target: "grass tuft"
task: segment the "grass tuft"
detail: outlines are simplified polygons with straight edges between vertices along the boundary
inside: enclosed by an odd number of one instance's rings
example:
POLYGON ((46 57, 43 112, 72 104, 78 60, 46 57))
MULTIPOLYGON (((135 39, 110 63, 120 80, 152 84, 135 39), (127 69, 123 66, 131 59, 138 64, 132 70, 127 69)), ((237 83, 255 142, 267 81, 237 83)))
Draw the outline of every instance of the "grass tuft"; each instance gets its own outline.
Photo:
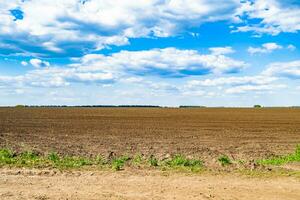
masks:
POLYGON ((122 170, 125 164, 128 160, 129 160, 131 159, 127 156, 123 156, 113 159, 112 164, 112 169, 116 171, 122 170))
POLYGON ((138 154, 134 156, 132 160, 132 164, 138 166, 140 166, 143 162, 144 161, 142 155, 140 154, 138 154))
POLYGON ((158 165, 158 161, 152 154, 149 159, 149 162, 150 166, 155 167, 159 166, 158 165))
POLYGON ((272 157, 273 158, 259 160, 258 163, 264 165, 281 165, 286 164, 292 162, 300 162, 300 145, 297 145, 296 149, 294 153, 282 156, 272 157))
POLYGON ((170 168, 177 169, 185 169, 193 171, 197 171, 201 169, 203 166, 203 162, 200 160, 195 159, 191 159, 187 158, 182 155, 175 155, 175 156, 165 162, 165 165, 170 168))
POLYGON ((221 164, 223 166, 229 165, 232 164, 232 163, 229 157, 225 155, 224 155, 220 157, 219 156, 218 160, 221 164))

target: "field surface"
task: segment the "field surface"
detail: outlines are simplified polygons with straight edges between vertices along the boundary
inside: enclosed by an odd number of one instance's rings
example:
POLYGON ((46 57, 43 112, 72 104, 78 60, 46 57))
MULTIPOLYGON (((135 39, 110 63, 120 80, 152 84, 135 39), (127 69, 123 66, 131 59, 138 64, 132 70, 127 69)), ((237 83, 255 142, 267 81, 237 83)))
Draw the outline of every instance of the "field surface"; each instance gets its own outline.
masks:
POLYGON ((88 158, 95 158, 98 154, 107 159, 124 155, 141 155, 145 158, 153 156, 162 162, 180 154, 188 159, 196 158, 204 162, 205 171, 199 173, 185 172, 173 173, 173 171, 156 170, 152 167, 140 168, 136 166, 123 166, 121 171, 115 172, 108 169, 98 170, 94 168, 89 168, 64 170, 49 168, 35 169, 4 165, 0 167, 0 199, 288 199, 300 199, 300 181, 299 176, 300 166, 299 162, 293 162, 277 167, 257 169, 256 161, 260 159, 289 154, 294 160, 299 161, 299 148, 293 156, 296 145, 300 143, 300 109, 283 108, 243 109, 224 108, 178 109, 146 108, 0 108, 0 149, 10 148, 17 154, 9 154, 2 149, 0 157, 1 163, 8 163, 20 158, 19 163, 37 162, 31 153, 24 157, 22 152, 29 151, 42 156, 56 151, 60 156, 82 156, 88 158), (225 154, 233 163, 227 166, 221 165, 219 158, 225 154), (260 174, 254 176, 247 173, 268 173, 267 177, 260 174))
POLYGON ((102 172, 90 173, 92 172, 81 172, 65 173, 53 175, 49 171, 29 170, 15 171, 17 170, 0 170, 0 199, 14 200, 17 199, 28 199, 43 200, 47 199, 74 200, 80 200, 84 199, 93 200, 111 199, 116 200, 160 200, 164 199, 213 200, 266 200, 296 200, 300 199, 300 181, 291 177, 263 178, 250 178, 227 175, 218 176, 204 175, 200 176, 196 175, 190 175, 190 176, 179 174, 164 175, 157 172, 133 172, 127 171, 114 173, 102 172))
POLYGON ((220 108, 182 109, 140 108, 0 108, 0 148, 7 147, 18 151, 33 150, 44 153, 53 151, 66 155, 74 155, 91 156, 100 154, 104 156, 111 154, 119 155, 128 154, 135 154, 154 155, 161 158, 169 154, 181 154, 189 156, 197 156, 209 160, 223 154, 229 155, 235 159, 253 159, 288 153, 294 151, 296 144, 300 143, 300 109, 279 108, 269 109, 240 109, 220 108))

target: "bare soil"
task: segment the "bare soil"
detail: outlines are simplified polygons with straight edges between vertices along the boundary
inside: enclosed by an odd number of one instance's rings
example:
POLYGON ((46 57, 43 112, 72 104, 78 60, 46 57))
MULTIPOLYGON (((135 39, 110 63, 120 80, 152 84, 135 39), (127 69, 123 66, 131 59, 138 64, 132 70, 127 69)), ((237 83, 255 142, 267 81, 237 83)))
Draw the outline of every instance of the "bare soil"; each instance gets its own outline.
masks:
POLYGON ((73 172, 53 173, 53 171, 42 170, 14 170, 0 169, 0 199, 6 199, 10 200, 21 199, 37 199, 41 200, 50 199, 59 199, 63 200, 70 199, 139 199, 201 199, 205 200, 209 199, 224 200, 264 199, 293 200, 300 199, 300 180, 295 178, 288 177, 253 178, 228 175, 202 175, 170 174, 163 174, 162 172, 148 171, 133 171, 128 170, 121 172, 92 172, 86 171, 82 172, 73 172))
MULTIPOLYGON (((225 154, 234 160, 243 160, 250 161, 256 159, 293 152, 296 145, 300 143, 300 109, 279 108, 275 109, 234 109, 224 108, 204 109, 118 108, 0 108, 0 148, 10 148, 17 151, 32 150, 44 154, 53 151, 66 155, 96 156, 100 154, 104 156, 142 153, 146 156, 154 155, 162 159, 173 154, 182 154, 199 158, 205 161, 205 165, 213 167, 219 164, 217 160, 220 155, 225 154)), ((272 199, 300 199, 300 179, 295 176, 248 177, 233 173, 226 173, 227 166, 225 172, 214 174, 218 171, 206 173, 194 174, 163 172, 158 170, 129 168, 119 172, 85 169, 81 171, 57 171, 53 169, 9 169, 1 167, 0 172, 0 199, 147 199, 272 199)), ((286 170, 299 172, 299 162, 282 167, 286 170)))
POLYGON ((285 108, 259 109, 233 108, 172 109, 152 108, 0 108, 0 148, 8 147, 18 151, 33 150, 43 153, 54 151, 66 155, 73 155, 94 156, 99 154, 106 156, 112 153, 116 155, 141 153, 147 156, 152 155, 162 158, 169 154, 183 154, 189 156, 199 157, 209 162, 216 159, 224 153, 234 159, 245 159, 249 160, 287 153, 294 151, 296 144, 300 143, 300 109, 285 108))

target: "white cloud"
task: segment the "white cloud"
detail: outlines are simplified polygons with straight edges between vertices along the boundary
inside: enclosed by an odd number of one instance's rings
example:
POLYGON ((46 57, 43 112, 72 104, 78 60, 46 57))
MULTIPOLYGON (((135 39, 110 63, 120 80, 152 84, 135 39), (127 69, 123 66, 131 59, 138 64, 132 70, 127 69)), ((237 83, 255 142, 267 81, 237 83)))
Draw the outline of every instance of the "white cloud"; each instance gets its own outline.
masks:
POLYGON ((221 55, 230 54, 235 52, 236 51, 231 48, 233 47, 213 47, 208 49, 212 52, 213 55, 221 55))
POLYGON ((251 54, 266 53, 270 53, 274 51, 274 50, 278 50, 283 48, 282 46, 275 43, 266 43, 261 46, 263 47, 250 47, 248 48, 248 52, 251 54))
POLYGON ((292 51, 296 50, 296 47, 294 45, 290 44, 287 46, 287 50, 288 49, 292 51))
POLYGON ((141 51, 123 51, 107 56, 96 54, 90 54, 83 57, 79 63, 71 65, 83 71, 93 71, 102 70, 117 73, 124 73, 141 74, 165 76, 177 76, 200 75, 213 73, 218 74, 235 72, 240 70, 247 66, 245 62, 233 59, 224 55, 216 54, 201 54, 197 51, 193 50, 181 50, 174 48, 166 48, 164 49, 156 49, 141 51))
POLYGON ((198 80, 193 80, 188 82, 186 86, 187 87, 193 88, 194 87, 212 87, 217 86, 236 85, 249 85, 247 84, 256 85, 262 85, 269 84, 277 80, 277 78, 273 77, 263 76, 259 75, 257 76, 253 76, 233 77, 224 77, 212 79, 198 80))
MULTIPOLYGON (((276 83, 276 81, 279 79, 275 77, 271 77, 263 75, 259 75, 255 76, 251 76, 233 77, 224 77, 212 79, 198 80, 193 80, 189 81, 183 86, 182 90, 186 93, 191 93, 199 91, 199 90, 203 92, 203 94, 216 90, 223 91, 222 93, 229 94, 239 94, 252 92, 256 92, 267 91, 271 92, 274 90, 280 89, 285 87, 285 85, 276 83)), ((220 92, 216 93, 214 91, 214 95, 216 95, 220 92)))
POLYGON ((130 77, 126 78, 120 79, 121 82, 126 83, 141 83, 145 80, 143 78, 139 77, 130 77))
POLYGON ((35 70, 30 71, 24 75, 16 76, 0 76, 0 85, 7 85, 11 87, 64 87, 70 85, 70 83, 74 83, 78 82, 83 83, 94 83, 105 84, 109 83, 114 82, 115 78, 112 73, 98 72, 81 72, 76 69, 68 68, 64 68, 50 67, 48 68, 39 68, 35 70))
POLYGON ((300 60, 295 60, 297 61, 285 62, 280 62, 272 63, 268 65, 266 70, 262 73, 269 76, 279 76, 286 77, 294 79, 299 79, 300 77, 300 60))
POLYGON ((25 61, 21 61, 21 65, 23 66, 27 66, 29 64, 25 61))
POLYGON ((154 90, 175 91, 179 89, 168 83, 157 83, 144 79, 144 77, 153 77, 153 75, 160 77, 176 77, 196 75, 231 73, 242 69, 248 65, 242 61, 233 59, 224 55, 206 54, 201 54, 197 51, 193 50, 181 50, 174 48, 167 48, 165 49, 155 49, 144 51, 122 51, 111 55, 93 54, 89 54, 81 58, 73 59, 75 63, 68 66, 51 66, 49 62, 34 58, 29 61, 36 69, 19 76, 0 76, 0 85, 39 87, 64 87, 76 82, 87 83, 106 84, 110 84, 115 82, 140 84, 148 87, 154 90))
POLYGON ((276 0, 257 0, 253 1, 249 0, 244 3, 242 5, 238 10, 239 11, 235 14, 240 17, 240 21, 245 22, 246 25, 237 27, 238 28, 232 32, 244 32, 253 31, 259 36, 264 33, 273 35, 277 35, 282 32, 289 32, 293 33, 300 30, 300 7, 294 5, 289 2, 276 0), (261 19, 261 21, 257 23, 251 24, 247 19, 261 19))
POLYGON ((29 61, 31 65, 37 68, 44 67, 49 67, 50 65, 50 63, 46 61, 43 61, 39 59, 32 59, 29 61))
POLYGON ((173 0, 169 1, 153 0, 154 1, 142 0, 134 3, 130 0, 91 0, 87 1, 69 0, 36 0, 26 1, 13 0, 0 3, 0 36, 11 37, 22 42, 27 41, 51 51, 59 53, 63 51, 60 44, 84 42, 92 49, 100 49, 110 45, 121 45, 128 44, 128 38, 147 37, 166 37, 175 35, 189 27, 197 27, 206 22, 210 22, 233 19, 232 14, 239 5, 239 0, 196 0, 173 0), (12 9, 18 9, 23 12, 24 18, 16 21, 9 11, 12 9))
POLYGON ((268 91, 272 92, 274 90, 286 88, 286 85, 282 84, 274 84, 270 85, 245 85, 232 87, 228 89, 225 90, 225 93, 230 94, 237 94, 249 92, 257 92, 268 91))

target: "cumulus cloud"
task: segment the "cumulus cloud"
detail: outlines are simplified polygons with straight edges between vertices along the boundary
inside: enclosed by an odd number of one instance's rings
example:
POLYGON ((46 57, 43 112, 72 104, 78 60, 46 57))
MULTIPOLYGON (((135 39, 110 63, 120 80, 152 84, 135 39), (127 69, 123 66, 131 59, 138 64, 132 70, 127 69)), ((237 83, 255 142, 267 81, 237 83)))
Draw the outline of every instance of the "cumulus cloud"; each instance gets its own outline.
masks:
POLYGON ((37 68, 30 71, 23 75, 17 76, 0 76, 0 86, 9 85, 12 87, 66 87, 73 83, 82 83, 89 84, 91 83, 104 85, 111 84, 118 82, 126 84, 137 84, 154 91, 161 91, 170 93, 177 92, 182 92, 181 88, 170 83, 161 81, 157 82, 151 81, 151 77, 164 78, 186 77, 193 76, 200 76, 210 74, 228 74, 236 72, 246 67, 247 63, 234 59, 222 54, 229 53, 230 48, 224 48, 222 51, 220 46, 218 50, 211 50, 212 54, 202 54, 195 50, 180 50, 175 48, 155 49, 140 51, 121 51, 110 55, 96 54, 88 54, 80 58, 73 59, 74 63, 66 66, 52 66, 49 62, 34 58, 28 62, 37 68))
POLYGON ((0 76, 0 85, 6 85, 12 87, 45 87, 49 88, 56 87, 64 87, 70 85, 70 83, 94 83, 105 84, 112 83, 116 80, 112 73, 98 72, 82 72, 72 68, 66 68, 50 67, 48 68, 40 68, 30 71, 24 75, 14 76, 0 76))
POLYGON ((21 65, 23 66, 27 66, 29 64, 25 61, 21 61, 21 65))
POLYGON ((285 87, 285 85, 276 83, 279 78, 262 75, 258 75, 257 76, 253 76, 231 77, 224 77, 211 79, 197 80, 192 80, 187 82, 183 87, 184 93, 192 93, 199 90, 204 92, 204 94, 214 89, 221 91, 226 94, 240 94, 250 92, 255 92, 268 91, 272 92, 274 90, 280 89, 285 87))
POLYGON ((203 87, 215 86, 238 85, 249 85, 247 84, 256 85, 262 85, 269 84, 277 80, 277 78, 273 77, 263 76, 259 75, 257 76, 253 76, 233 77, 224 77, 212 79, 198 80, 193 80, 188 82, 187 87, 192 87, 205 86, 203 87))
POLYGON ((266 43, 261 46, 263 47, 250 47, 248 48, 248 52, 251 54, 268 53, 270 53, 274 51, 274 50, 278 50, 283 48, 282 46, 277 44, 278 43, 266 43))
POLYGON ((290 43, 287 47, 287 49, 291 50, 292 51, 296 50, 296 46, 295 46, 291 44, 290 43))
POLYGON ((300 79, 300 60, 295 60, 297 61, 285 62, 280 62, 272 63, 268 65, 266 70, 262 73, 269 76, 280 76, 289 78, 294 79, 300 79))
POLYGON ((38 59, 32 59, 29 61, 31 65, 37 68, 44 67, 49 67, 50 65, 50 63, 49 62, 38 59))
POLYGON ((154 49, 142 51, 123 51, 106 56, 98 54, 90 54, 83 57, 79 63, 72 65, 72 66, 84 71, 92 71, 103 70, 118 73, 131 73, 137 75, 154 75, 176 77, 194 75, 202 75, 214 73, 214 74, 231 73, 239 71, 247 66, 245 62, 233 59, 224 55, 219 54, 201 54, 197 51, 193 50, 181 50, 174 48, 166 48, 164 49, 154 49))
POLYGON ((263 34, 277 35, 282 32, 287 32, 294 33, 300 31, 300 5, 292 4, 291 1, 267 0, 256 0, 254 1, 250 0, 246 0, 238 10, 236 15, 240 22, 244 23, 246 25, 240 25, 232 32, 248 32, 250 31, 256 33, 257 37, 263 34), (258 21, 256 23, 252 22, 254 20, 258 21))
POLYGON ((0 3, 0 40, 6 37, 16 41, 14 44, 22 53, 29 44, 37 47, 30 50, 45 53, 49 52, 60 53, 76 48, 83 51, 82 45, 89 50, 95 50, 104 48, 110 45, 124 45, 129 43, 128 38, 149 37, 164 37, 173 36, 184 31, 191 27, 197 27, 206 22, 212 22, 222 20, 229 20, 233 18, 232 15, 239 5, 239 1, 235 0, 179 0, 163 1, 159 0, 149 1, 139 1, 134 3, 130 0, 118 0, 114 1, 104 0, 91 0, 87 1, 69 0, 62 1, 60 0, 36 0, 26 1, 13 0, 0 3))
POLYGON ((244 85, 240 86, 232 87, 228 89, 226 89, 225 93, 230 94, 237 94, 249 92, 257 92, 268 91, 272 92, 274 90, 286 88, 286 85, 282 84, 275 84, 273 85, 244 85))
POLYGON ((209 48, 209 49, 212 53, 214 55, 222 55, 234 53, 236 51, 231 47, 211 47, 213 48, 209 48))

